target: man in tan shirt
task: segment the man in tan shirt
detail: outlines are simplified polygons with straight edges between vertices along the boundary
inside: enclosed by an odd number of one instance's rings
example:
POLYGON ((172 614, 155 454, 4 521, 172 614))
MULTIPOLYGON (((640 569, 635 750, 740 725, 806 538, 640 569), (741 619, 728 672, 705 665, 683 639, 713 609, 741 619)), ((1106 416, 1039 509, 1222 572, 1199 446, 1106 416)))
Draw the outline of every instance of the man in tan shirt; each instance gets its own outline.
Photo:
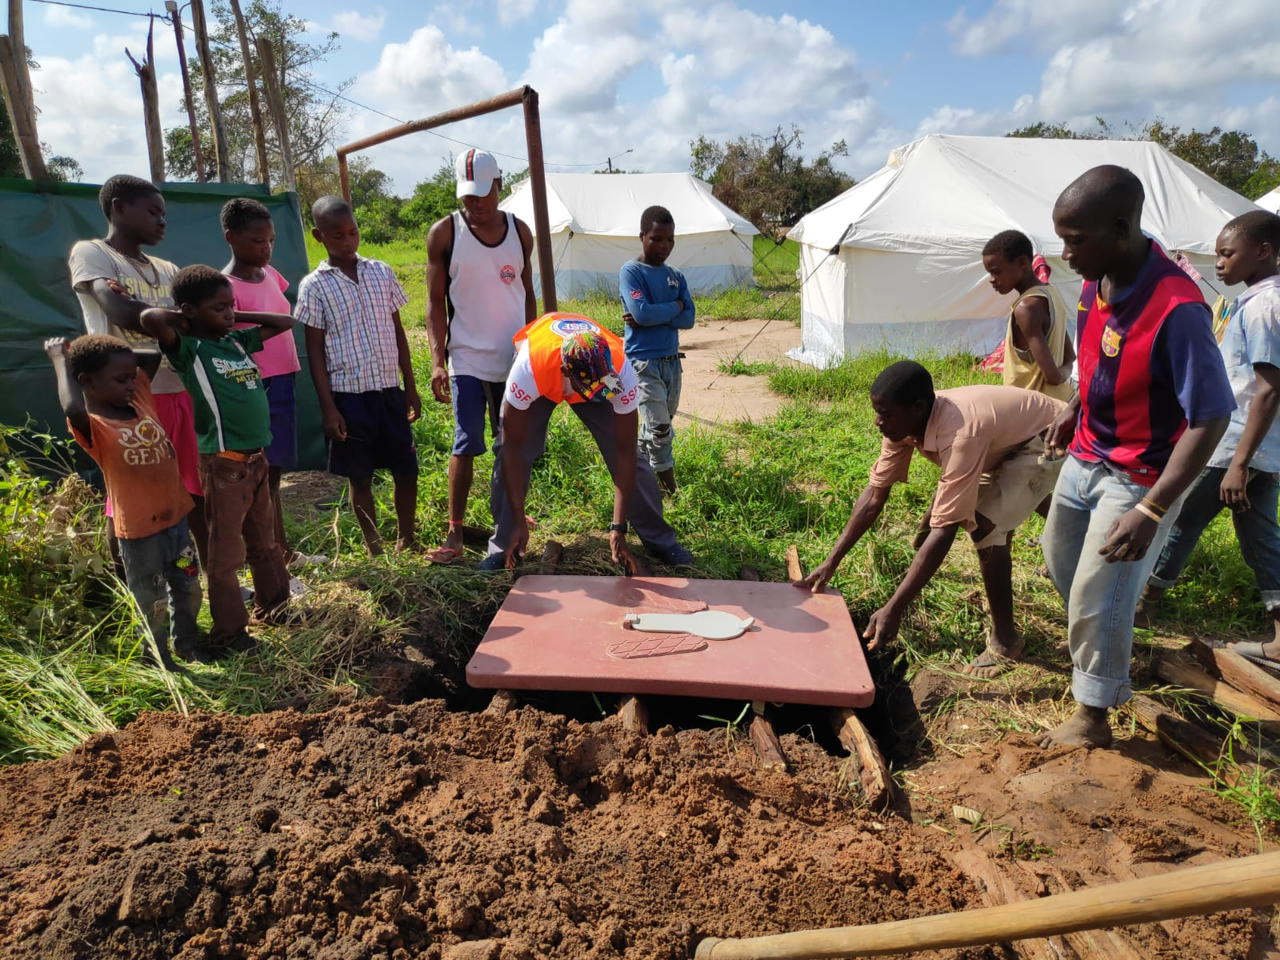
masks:
POLYGON ((881 454, 842 534, 826 560, 796 585, 818 592, 826 585, 844 557, 881 514, 893 484, 907 481, 911 457, 916 450, 943 470, 932 504, 915 539, 916 556, 891 600, 873 614, 863 634, 871 651, 895 639, 905 610, 942 564, 961 526, 969 533, 976 547, 992 618, 986 649, 965 671, 980 678, 996 676, 1022 655, 1024 644, 1013 622, 1010 545, 1013 532, 1053 490, 1061 460, 1045 460, 1041 435, 1066 406, 1059 400, 1021 388, 976 385, 935 392, 929 371, 914 361, 899 361, 884 369, 871 386, 870 398, 883 439, 881 454))

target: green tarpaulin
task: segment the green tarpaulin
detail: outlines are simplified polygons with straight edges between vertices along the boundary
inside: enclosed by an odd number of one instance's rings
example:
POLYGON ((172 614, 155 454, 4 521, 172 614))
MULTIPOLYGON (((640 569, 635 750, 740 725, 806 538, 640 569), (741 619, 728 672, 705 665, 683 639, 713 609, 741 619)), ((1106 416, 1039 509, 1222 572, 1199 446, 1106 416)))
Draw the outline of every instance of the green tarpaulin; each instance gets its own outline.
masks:
MULTIPOLYGON (((74 337, 84 332, 79 303, 70 285, 66 257, 75 241, 105 235, 106 223, 98 202, 98 186, 87 184, 50 184, 38 190, 30 180, 0 178, 0 424, 22 426, 33 420, 37 427, 59 436, 66 435, 51 367, 41 345, 50 336, 74 337)), ((272 211, 277 239, 272 263, 291 283, 287 296, 293 301, 297 284, 309 268, 296 193, 271 194, 256 184, 163 184, 162 188, 167 204, 167 230, 165 240, 151 250, 181 266, 202 262, 221 269, 230 258, 219 221, 220 208, 230 196, 249 196, 260 200, 272 211)), ((294 331, 303 368, 298 383, 299 468, 323 469, 325 449, 317 403, 310 383, 301 331, 294 331)))

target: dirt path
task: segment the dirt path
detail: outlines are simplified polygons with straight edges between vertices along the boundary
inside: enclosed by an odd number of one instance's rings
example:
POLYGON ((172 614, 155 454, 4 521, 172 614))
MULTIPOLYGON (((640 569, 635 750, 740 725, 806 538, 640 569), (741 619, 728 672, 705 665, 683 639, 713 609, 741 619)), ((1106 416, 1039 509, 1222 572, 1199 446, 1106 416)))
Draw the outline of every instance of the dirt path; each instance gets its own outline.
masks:
MULTIPOLYGON (((717 370, 717 365, 730 360, 763 327, 763 320, 729 321, 711 320, 681 333, 681 350, 687 354, 683 364, 683 386, 677 424, 681 421, 716 423, 745 419, 759 422, 773 415, 786 401, 768 389, 768 376, 730 376, 717 370)), ((743 362, 764 361, 782 365, 795 363, 786 357, 787 350, 800 345, 800 328, 786 320, 775 320, 767 325, 742 356, 743 362)))

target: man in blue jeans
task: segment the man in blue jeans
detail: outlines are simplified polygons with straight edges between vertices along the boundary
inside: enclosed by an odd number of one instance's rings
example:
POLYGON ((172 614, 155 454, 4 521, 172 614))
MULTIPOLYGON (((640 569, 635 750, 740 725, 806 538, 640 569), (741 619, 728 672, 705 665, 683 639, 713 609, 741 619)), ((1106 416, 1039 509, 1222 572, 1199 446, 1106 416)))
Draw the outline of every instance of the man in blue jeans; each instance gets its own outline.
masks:
POLYGON ((1232 519, 1245 561, 1254 572, 1264 605, 1275 623, 1271 639, 1232 644, 1233 651, 1272 666, 1280 666, 1280 528, 1277 524, 1277 508, 1280 497, 1280 427, 1275 416, 1280 403, 1280 279, 1275 257, 1280 245, 1280 216, 1261 210, 1240 215, 1225 226, 1216 240, 1217 276, 1225 285, 1246 284, 1248 288, 1230 304, 1221 349, 1237 405, 1219 445, 1188 494, 1150 579, 1141 616, 1148 616, 1165 590, 1173 586, 1206 527, 1225 506, 1232 510, 1232 519))
POLYGON ((1050 575, 1066 602, 1076 713, 1041 739, 1041 745, 1110 746, 1112 736, 1106 712, 1129 699, 1133 619, 1137 601, 1188 487, 1204 466, 1222 434, 1235 403, 1211 329, 1210 312, 1195 284, 1140 230, 1144 191, 1138 178, 1124 168, 1108 165, 1091 169, 1065 188, 1052 213, 1066 262, 1084 278, 1077 318, 1079 393, 1050 430, 1050 447, 1068 453, 1056 486, 1042 543, 1050 575))
POLYGON ((667 495, 673 495, 677 489, 672 449, 674 434, 672 420, 677 412, 682 382, 682 371, 679 354, 679 330, 693 328, 696 310, 684 274, 665 264, 674 246, 674 218, 666 208, 652 205, 643 211, 640 224, 641 258, 624 264, 619 274, 619 289, 624 311, 626 356, 638 376, 640 388, 639 408, 641 423, 638 445, 641 457, 648 461, 667 495))

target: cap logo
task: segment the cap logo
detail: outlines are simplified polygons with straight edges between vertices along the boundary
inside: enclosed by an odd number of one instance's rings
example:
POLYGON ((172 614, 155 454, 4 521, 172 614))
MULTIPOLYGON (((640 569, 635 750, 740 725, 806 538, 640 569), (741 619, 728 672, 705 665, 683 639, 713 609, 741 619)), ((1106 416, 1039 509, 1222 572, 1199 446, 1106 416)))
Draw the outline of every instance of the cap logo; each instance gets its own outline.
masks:
POLYGON ((551 331, 563 338, 567 338, 577 333, 586 332, 593 332, 599 329, 597 325, 591 321, 584 318, 574 317, 567 317, 554 320, 550 326, 551 331))
POLYGON ((468 150, 466 157, 466 179, 469 181, 475 180, 473 168, 475 152, 474 148, 468 150))

